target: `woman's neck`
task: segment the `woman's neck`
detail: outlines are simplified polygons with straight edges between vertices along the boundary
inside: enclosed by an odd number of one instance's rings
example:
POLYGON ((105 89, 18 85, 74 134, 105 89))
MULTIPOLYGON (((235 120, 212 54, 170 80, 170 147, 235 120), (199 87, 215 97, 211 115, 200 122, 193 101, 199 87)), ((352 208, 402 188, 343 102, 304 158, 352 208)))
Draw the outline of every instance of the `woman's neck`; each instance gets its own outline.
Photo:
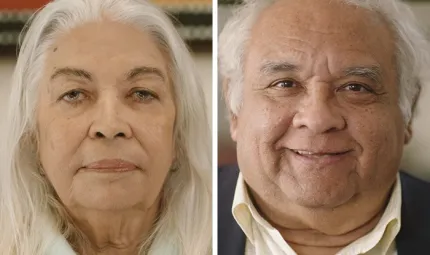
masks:
POLYGON ((84 255, 137 255, 143 246, 148 246, 150 243, 151 232, 158 217, 159 213, 159 201, 153 206, 147 209, 137 208, 133 208, 128 210, 108 211, 93 210, 82 208, 75 208, 69 212, 73 219, 73 224, 79 233, 79 237, 69 241, 79 254, 84 255))

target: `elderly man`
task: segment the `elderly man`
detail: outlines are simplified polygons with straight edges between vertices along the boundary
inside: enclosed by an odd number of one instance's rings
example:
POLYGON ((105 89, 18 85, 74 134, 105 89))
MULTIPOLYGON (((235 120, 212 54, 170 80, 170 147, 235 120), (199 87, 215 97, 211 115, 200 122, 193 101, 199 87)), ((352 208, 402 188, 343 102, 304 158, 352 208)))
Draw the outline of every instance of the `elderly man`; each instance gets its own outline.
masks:
POLYGON ((399 171, 403 148, 411 139, 411 122, 415 105, 424 79, 423 70, 429 67, 428 43, 414 22, 414 18, 406 4, 393 0, 254 0, 245 2, 227 24, 220 36, 220 69, 224 84, 224 94, 230 113, 230 129, 232 138, 237 144, 238 166, 219 168, 219 254, 263 255, 320 254, 346 254, 389 255, 430 254, 430 185, 399 171))

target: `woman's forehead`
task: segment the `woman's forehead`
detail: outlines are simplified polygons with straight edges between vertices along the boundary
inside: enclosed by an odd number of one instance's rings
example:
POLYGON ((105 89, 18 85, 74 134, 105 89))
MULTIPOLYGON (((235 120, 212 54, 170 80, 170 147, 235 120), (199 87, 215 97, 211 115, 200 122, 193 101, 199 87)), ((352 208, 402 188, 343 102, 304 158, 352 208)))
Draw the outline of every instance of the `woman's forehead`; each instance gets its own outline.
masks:
POLYGON ((162 76, 167 76, 167 62, 165 57, 156 41, 149 33, 138 29, 131 25, 114 22, 105 20, 105 21, 86 23, 71 30, 56 39, 48 52, 46 60, 46 68, 45 72, 52 73, 59 68, 71 67, 84 69, 94 73, 100 73, 100 75, 111 75, 118 76, 138 67, 146 67, 149 69, 158 70, 162 76))

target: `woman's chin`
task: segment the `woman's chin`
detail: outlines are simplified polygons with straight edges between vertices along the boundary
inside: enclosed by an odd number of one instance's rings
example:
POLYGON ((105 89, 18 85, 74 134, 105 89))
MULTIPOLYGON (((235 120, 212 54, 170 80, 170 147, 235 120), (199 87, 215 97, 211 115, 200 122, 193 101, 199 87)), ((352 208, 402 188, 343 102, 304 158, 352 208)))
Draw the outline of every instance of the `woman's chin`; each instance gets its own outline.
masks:
POLYGON ((144 207, 149 202, 148 199, 151 199, 151 188, 147 179, 147 177, 140 172, 131 172, 127 173, 107 173, 100 174, 94 173, 82 175, 74 179, 72 192, 70 195, 69 201, 72 206, 97 210, 123 210, 144 207))
POLYGON ((103 211, 122 211, 129 210, 135 208, 144 207, 139 204, 144 204, 146 201, 137 201, 132 199, 128 199, 124 197, 120 199, 121 198, 115 199, 106 199, 102 200, 96 198, 97 194, 92 198, 76 199, 75 203, 78 207, 83 208, 90 210, 103 211))

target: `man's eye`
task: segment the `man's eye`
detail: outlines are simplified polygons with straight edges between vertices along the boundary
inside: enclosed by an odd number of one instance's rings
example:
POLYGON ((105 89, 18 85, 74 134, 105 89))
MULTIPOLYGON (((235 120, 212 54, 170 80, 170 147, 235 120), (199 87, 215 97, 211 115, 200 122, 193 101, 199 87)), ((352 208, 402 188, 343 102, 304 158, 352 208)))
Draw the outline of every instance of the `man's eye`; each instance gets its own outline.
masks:
POLYGON ((372 92, 372 90, 363 85, 359 84, 349 84, 345 86, 342 88, 345 90, 347 90, 355 92, 372 92))
POLYGON ((72 90, 63 95, 61 98, 63 100, 70 103, 74 103, 82 100, 85 99, 85 96, 83 92, 76 90, 72 90))
POLYGON ((297 83, 295 81, 291 80, 280 80, 282 81, 277 81, 272 84, 271 87, 284 88, 292 88, 297 87, 297 83))
POLYGON ((136 99, 138 101, 147 101, 153 99, 158 99, 157 95, 154 93, 147 90, 136 90, 138 91, 134 91, 133 94, 134 99, 136 99))

